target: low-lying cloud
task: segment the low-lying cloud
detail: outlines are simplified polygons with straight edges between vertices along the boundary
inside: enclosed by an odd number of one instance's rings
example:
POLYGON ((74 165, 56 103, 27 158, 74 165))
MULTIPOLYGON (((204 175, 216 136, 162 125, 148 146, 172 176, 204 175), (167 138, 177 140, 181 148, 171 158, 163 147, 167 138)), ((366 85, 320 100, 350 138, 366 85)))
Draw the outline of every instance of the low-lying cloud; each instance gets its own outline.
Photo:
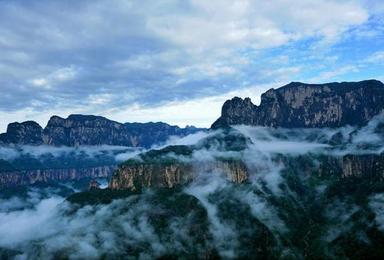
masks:
MULTIPOLYGON (((383 232, 383 197, 381 193, 370 195, 368 208, 349 194, 338 197, 329 193, 329 180, 314 179, 300 167, 292 168, 283 158, 293 158, 290 162, 300 162, 302 156, 309 156, 313 170, 318 166, 313 158, 323 155, 337 157, 349 154, 381 154, 383 148, 382 117, 378 116, 366 128, 348 127, 333 129, 274 129, 258 127, 238 126, 233 129, 232 133, 245 135, 246 149, 226 151, 218 139, 210 146, 194 151, 191 158, 170 155, 177 159, 188 160, 198 165, 220 158, 243 160, 249 171, 248 182, 240 185, 229 182, 220 168, 208 172, 200 171, 193 182, 177 191, 166 191, 146 190, 141 194, 114 201, 106 205, 89 205, 81 207, 69 203, 56 193, 39 195, 39 190, 27 193, 26 197, 1 198, 0 203, 0 252, 10 250, 20 258, 52 258, 62 256, 72 258, 133 257, 144 259, 171 255, 193 255, 200 258, 205 254, 229 258, 241 256, 248 257, 271 250, 281 257, 302 258, 305 254, 305 245, 315 243, 318 250, 333 258, 339 247, 338 241, 352 232, 361 243, 369 244, 372 239, 363 227, 376 228, 383 232), (301 228, 309 233, 299 236, 301 228), (373 213, 375 217, 373 221, 367 216, 373 213)), ((213 131, 170 140, 167 144, 180 145, 202 144, 206 140, 225 135, 222 131, 213 131)), ((38 149, 35 155, 45 154, 38 149)), ((34 153, 26 148, 25 152, 34 153)), ((123 151, 121 156, 127 156, 123 151)))

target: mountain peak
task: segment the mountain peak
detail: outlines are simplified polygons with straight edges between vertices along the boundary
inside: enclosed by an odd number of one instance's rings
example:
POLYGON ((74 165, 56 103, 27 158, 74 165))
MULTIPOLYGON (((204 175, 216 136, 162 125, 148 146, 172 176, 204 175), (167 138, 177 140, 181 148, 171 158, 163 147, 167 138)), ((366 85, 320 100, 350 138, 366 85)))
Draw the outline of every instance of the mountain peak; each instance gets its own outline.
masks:
POLYGON ((10 123, 7 127, 6 133, 0 135, 0 143, 9 143, 28 144, 39 145, 43 143, 42 135, 43 131, 42 127, 38 123, 34 121, 26 121, 21 123, 17 122, 10 123))

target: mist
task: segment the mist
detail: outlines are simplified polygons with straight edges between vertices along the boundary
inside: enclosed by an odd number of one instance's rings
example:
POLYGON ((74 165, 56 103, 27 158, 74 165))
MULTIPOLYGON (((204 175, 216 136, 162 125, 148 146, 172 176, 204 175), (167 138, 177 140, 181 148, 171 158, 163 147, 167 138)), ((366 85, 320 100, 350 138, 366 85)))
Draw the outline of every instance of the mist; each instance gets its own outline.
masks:
MULTIPOLYGON (((291 129, 237 126, 230 130, 246 137, 246 148, 238 150, 225 150, 220 143, 195 150, 190 158, 169 154, 177 159, 193 162, 198 170, 201 164, 221 158, 233 158, 242 159, 249 170, 248 182, 241 184, 231 183, 220 168, 207 172, 201 169, 192 183, 178 189, 167 191, 152 189, 144 190, 142 194, 137 194, 105 204, 81 206, 67 202, 58 192, 37 190, 29 191, 25 197, 0 198, 0 250, 19 259, 34 258, 53 258, 64 255, 72 259, 86 258, 91 259, 122 256, 143 259, 153 258, 170 255, 217 256, 224 258, 245 257, 260 253, 257 257, 269 257, 259 252, 275 252, 274 258, 284 257, 303 258, 308 252, 326 252, 326 257, 335 257, 340 241, 349 234, 354 234, 357 240, 368 246, 372 239, 367 231, 360 228, 358 223, 384 232, 384 193, 370 194, 368 198, 368 206, 348 194, 343 196, 331 195, 330 179, 323 179, 311 175, 300 168, 293 170, 291 162, 303 162, 312 173, 319 170, 318 156, 329 156, 339 158, 352 154, 356 155, 369 154, 381 155, 384 148, 382 125, 384 117, 378 116, 365 127, 346 127, 334 129, 291 129), (299 230, 315 226, 315 230, 311 235, 301 234, 299 230), (313 240, 314 246, 304 250, 300 245, 313 240)), ((126 151, 127 147, 83 147, 77 148, 24 147, 20 148, 3 148, 1 158, 10 158, 20 153, 38 156, 48 153, 59 156, 63 153, 86 152, 90 157, 106 151, 119 160, 136 157, 140 151, 126 151)), ((198 133, 181 138, 171 138, 166 145, 192 145, 200 143, 209 138, 223 135, 223 131, 213 131, 206 133, 198 133)), ((160 149, 166 146, 159 146, 155 149, 160 149)))

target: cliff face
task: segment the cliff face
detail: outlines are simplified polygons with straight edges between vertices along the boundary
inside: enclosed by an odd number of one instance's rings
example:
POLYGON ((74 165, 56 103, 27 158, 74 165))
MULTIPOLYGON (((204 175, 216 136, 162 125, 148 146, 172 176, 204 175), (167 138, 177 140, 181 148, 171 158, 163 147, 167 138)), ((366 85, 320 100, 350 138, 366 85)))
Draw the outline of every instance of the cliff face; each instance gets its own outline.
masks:
POLYGON ((365 80, 367 81, 355 82, 332 83, 322 84, 308 84, 297 82, 293 82, 278 89, 271 89, 261 95, 261 101, 259 106, 254 105, 249 98, 242 99, 237 97, 225 102, 222 108, 222 115, 212 126, 213 129, 239 124, 290 128, 303 127, 313 128, 318 127, 338 127, 348 125, 365 125, 370 119, 384 110, 384 84, 379 81, 373 80, 365 80))
POLYGON ((0 187, 7 187, 24 185, 28 185, 38 183, 48 183, 52 182, 63 181, 78 180, 86 178, 106 178, 111 176, 116 166, 102 166, 98 167, 87 168, 67 169, 60 169, 28 170, 18 171, 0 172, 0 187))
POLYGON ((301 172, 308 176, 313 175, 323 178, 335 178, 340 180, 345 179, 352 178, 369 180, 373 179, 383 181, 384 179, 384 154, 363 154, 359 155, 355 154, 349 154, 341 156, 335 156, 327 155, 315 156, 309 155, 297 157, 287 157, 279 158, 279 162, 285 165, 286 169, 296 173, 301 172))
POLYGON ((13 123, 9 125, 6 133, 0 135, 0 143, 7 144, 21 144, 38 145, 43 144, 59 146, 61 145, 68 146, 91 145, 114 145, 136 147, 144 147, 148 148, 155 144, 164 142, 171 136, 183 136, 194 133, 203 129, 192 127, 181 128, 163 123, 127 123, 123 124, 118 122, 112 121, 100 116, 72 115, 65 119, 57 116, 52 116, 44 130, 35 122, 29 121, 22 123, 13 123))
POLYGON ((94 116, 71 115, 66 119, 56 116, 51 117, 44 131, 44 143, 52 145, 64 145, 68 146, 85 145, 97 145, 104 144, 113 145, 119 143, 122 145, 129 145, 129 139, 123 130, 123 124, 112 121, 102 117, 94 116))
MULTIPOLYGON (((250 170, 242 160, 219 160, 206 162, 185 163, 178 161, 173 162, 135 163, 121 166, 114 174, 109 184, 109 188, 118 190, 125 189, 135 191, 145 188, 153 187, 156 188, 171 188, 189 183, 196 179, 199 175, 204 177, 217 173, 224 177, 229 181, 235 183, 243 183, 247 181, 251 174, 259 174, 257 167, 250 170)), ((283 170, 297 173, 301 172, 308 175, 313 174, 319 177, 326 178, 346 179, 351 177, 356 178, 367 179, 384 180, 384 155, 367 154, 365 155, 325 156, 314 158, 310 155, 298 157, 286 156, 280 156, 273 159, 276 163, 285 165, 283 170)))
POLYGON ((377 177, 384 180, 384 155, 349 155, 343 157, 341 165, 342 171, 342 177, 347 178, 352 176, 357 177, 365 177, 363 178, 377 177))
POLYGON ((40 125, 33 121, 27 121, 22 123, 13 123, 9 124, 7 128, 7 132, 3 134, 0 134, 0 143, 8 144, 11 143, 15 143, 24 145, 25 144, 38 145, 43 144, 43 140, 42 136, 44 131, 40 125))
POLYGON ((237 183, 244 183, 248 178, 248 170, 243 162, 236 160, 219 161, 206 162, 201 164, 195 165, 191 163, 173 162, 175 163, 154 163, 148 164, 144 163, 140 164, 124 165, 117 170, 110 181, 109 188, 114 189, 126 189, 134 191, 144 188, 154 187, 155 188, 171 188, 186 184, 196 179, 199 174, 211 174, 215 172, 222 174, 230 181, 237 183))

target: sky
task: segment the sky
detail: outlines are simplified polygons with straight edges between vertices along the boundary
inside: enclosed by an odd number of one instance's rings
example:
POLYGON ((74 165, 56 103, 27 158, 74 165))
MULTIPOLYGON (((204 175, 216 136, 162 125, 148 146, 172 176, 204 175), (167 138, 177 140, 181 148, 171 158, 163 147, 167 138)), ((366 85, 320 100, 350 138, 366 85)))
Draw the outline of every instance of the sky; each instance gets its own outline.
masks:
POLYGON ((250 97, 256 105, 262 92, 294 81, 321 83, 337 81, 354 81, 374 78, 384 82, 384 0, 270 0, 179 0, 140 1, 118 0, 56 0, 25 1, 17 0, 0 0, 0 132, 4 132, 8 123, 16 121, 35 120, 44 127, 52 115, 67 116, 74 113, 101 115, 120 122, 133 122, 162 121, 181 126, 190 125, 209 127, 220 114, 221 107, 225 100, 235 96, 250 97))

